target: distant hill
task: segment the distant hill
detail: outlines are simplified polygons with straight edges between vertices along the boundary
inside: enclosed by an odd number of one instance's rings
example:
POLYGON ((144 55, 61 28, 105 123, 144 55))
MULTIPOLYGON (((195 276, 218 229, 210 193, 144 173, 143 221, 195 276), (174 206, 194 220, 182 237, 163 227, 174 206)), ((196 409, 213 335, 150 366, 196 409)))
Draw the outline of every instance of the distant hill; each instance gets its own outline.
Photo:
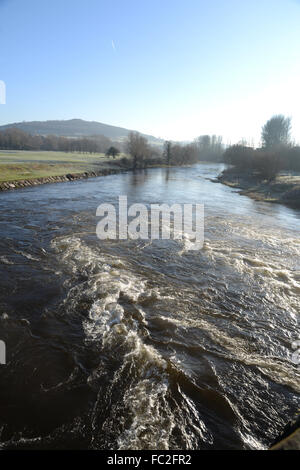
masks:
MULTIPOLYGON (((69 120, 57 120, 22 122, 13 123, 1 126, 0 127, 0 131, 13 127, 23 130, 23 131, 33 135, 52 135, 70 137, 81 137, 101 135, 117 141, 125 139, 130 131, 131 130, 94 121, 87 121, 80 119, 73 119, 69 120)), ((162 140, 150 135, 142 134, 151 144, 162 144, 162 140)))

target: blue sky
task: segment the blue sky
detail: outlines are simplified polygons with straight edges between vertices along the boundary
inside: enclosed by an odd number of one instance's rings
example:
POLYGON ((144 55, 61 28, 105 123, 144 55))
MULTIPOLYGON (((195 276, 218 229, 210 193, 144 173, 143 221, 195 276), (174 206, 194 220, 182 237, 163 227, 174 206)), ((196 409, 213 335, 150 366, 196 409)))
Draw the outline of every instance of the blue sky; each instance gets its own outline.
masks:
POLYGON ((300 1, 294 0, 87 0, 0 0, 0 80, 5 80, 7 91, 6 105, 0 105, 0 123, 35 120, 81 118, 117 125, 176 140, 192 139, 201 134, 222 134, 226 142, 235 142, 242 138, 259 140, 261 125, 273 114, 282 113, 292 117, 294 138, 300 142, 300 1))

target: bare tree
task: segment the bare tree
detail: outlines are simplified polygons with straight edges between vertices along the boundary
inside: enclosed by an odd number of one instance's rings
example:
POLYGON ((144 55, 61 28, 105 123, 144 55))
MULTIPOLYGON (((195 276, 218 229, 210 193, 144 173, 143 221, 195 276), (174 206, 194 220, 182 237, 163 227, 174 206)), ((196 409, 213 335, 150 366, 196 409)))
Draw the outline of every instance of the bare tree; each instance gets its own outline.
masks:
POLYGON ((133 160, 133 167, 134 169, 138 167, 143 165, 143 161, 149 156, 149 146, 147 140, 137 132, 130 132, 127 139, 126 145, 126 149, 129 154, 133 160))
POLYGON ((198 150, 197 145, 193 143, 184 145, 182 144, 177 144, 173 143, 171 149, 171 156, 172 164, 181 165, 192 164, 197 162, 199 158, 198 154, 198 150))
POLYGON ((262 128, 262 132, 261 136, 262 140, 262 144, 264 148, 269 149, 284 145, 289 145, 291 137, 290 138, 291 126, 291 118, 280 115, 275 115, 271 118, 270 118, 262 128))
POLYGON ((166 141, 164 145, 164 156, 166 160, 167 165, 169 165, 171 160, 172 143, 170 141, 166 141))

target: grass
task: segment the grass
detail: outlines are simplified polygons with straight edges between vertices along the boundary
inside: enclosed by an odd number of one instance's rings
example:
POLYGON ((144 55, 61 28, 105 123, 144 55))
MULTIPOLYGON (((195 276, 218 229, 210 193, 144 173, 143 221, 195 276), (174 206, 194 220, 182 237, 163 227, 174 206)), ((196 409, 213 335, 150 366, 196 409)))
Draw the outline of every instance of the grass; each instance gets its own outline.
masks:
MULTIPOLYGON (((103 154, 90 154, 44 151, 8 151, 0 150, 0 182, 21 180, 26 179, 28 180, 36 178, 63 175, 69 173, 79 173, 87 171, 95 171, 106 166, 114 160, 108 158, 103 154)), ((124 155, 120 155, 120 158, 124 155)))

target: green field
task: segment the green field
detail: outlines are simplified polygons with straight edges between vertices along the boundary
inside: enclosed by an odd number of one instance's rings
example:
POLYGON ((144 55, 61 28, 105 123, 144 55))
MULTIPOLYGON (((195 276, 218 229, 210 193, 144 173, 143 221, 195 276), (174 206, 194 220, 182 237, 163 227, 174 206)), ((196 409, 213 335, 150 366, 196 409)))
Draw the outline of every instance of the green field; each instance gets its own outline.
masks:
MULTIPOLYGON (((87 171, 97 171, 106 166, 113 161, 117 161, 118 159, 113 160, 108 158, 103 154, 89 154, 46 151, 10 151, 0 150, 0 181, 14 181, 19 180, 62 175, 69 173, 79 173, 87 171)), ((123 156, 121 154, 119 158, 123 156)))

